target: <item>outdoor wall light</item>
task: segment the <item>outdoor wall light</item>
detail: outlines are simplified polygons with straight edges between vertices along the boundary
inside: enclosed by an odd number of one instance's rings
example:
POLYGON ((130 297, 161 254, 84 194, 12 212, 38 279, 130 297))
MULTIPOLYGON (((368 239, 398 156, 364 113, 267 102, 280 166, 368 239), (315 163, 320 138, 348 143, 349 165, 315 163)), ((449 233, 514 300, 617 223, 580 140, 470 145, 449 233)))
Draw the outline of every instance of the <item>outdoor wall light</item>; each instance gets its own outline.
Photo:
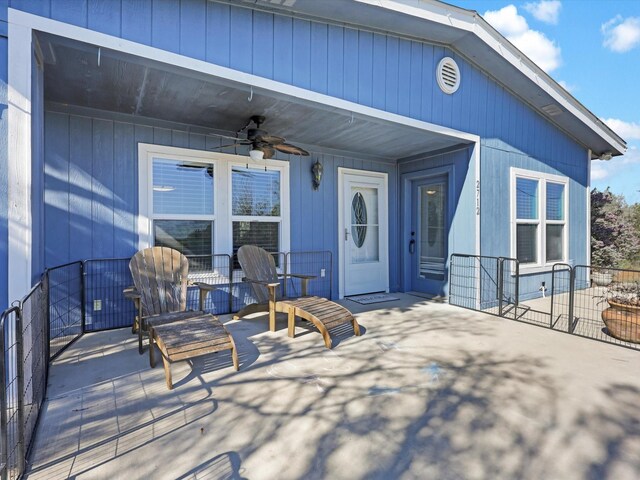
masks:
POLYGON ((249 155, 252 161, 259 161, 263 159, 264 157, 264 152, 261 150, 256 149, 252 149, 249 153, 249 155))
POLYGON ((323 172, 323 166, 318 160, 312 165, 311 172, 312 170, 313 180, 313 186, 314 190, 318 190, 318 189, 320 185, 323 172))

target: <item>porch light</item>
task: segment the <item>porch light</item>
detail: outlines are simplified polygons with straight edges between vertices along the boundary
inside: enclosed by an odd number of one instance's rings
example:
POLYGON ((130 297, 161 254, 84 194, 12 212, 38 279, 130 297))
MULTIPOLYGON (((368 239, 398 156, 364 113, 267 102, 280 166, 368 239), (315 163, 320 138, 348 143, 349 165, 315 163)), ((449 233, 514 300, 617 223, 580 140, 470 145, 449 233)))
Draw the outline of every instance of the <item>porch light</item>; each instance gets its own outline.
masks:
POLYGON ((153 188, 154 191, 161 192, 170 192, 175 190, 175 187, 171 186, 159 185, 154 185, 153 188))
POLYGON ((252 161, 257 161, 255 162, 262 160, 264 157, 264 152, 261 150, 256 149, 252 149, 249 153, 249 155, 252 161))
POLYGON ((433 195, 437 193, 435 190, 428 190, 425 192, 429 195, 433 195))
POLYGON ((317 160, 312 166, 311 170, 313 175, 313 189, 317 191, 320 185, 323 172, 323 165, 317 160))

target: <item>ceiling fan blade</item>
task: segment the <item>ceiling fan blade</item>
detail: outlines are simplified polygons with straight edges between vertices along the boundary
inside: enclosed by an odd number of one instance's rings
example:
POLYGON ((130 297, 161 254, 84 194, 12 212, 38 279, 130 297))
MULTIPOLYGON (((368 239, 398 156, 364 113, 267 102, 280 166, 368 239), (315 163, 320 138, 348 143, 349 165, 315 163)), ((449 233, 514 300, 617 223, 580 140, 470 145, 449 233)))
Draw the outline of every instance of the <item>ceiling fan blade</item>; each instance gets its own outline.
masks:
POLYGON ((275 153, 275 149, 273 147, 269 146, 261 146, 256 149, 263 151, 264 155, 264 159, 268 159, 272 158, 275 153))
POLYGON ((285 143, 285 138, 273 135, 266 134, 264 135, 258 135, 255 137, 255 141, 265 143, 272 145, 277 145, 285 143))
POLYGON ((281 152, 289 154, 305 156, 309 156, 309 153, 305 150, 301 148, 291 144, 281 143, 283 144, 274 145, 274 148, 281 152))
POLYGON ((212 147, 208 149, 210 150, 218 150, 226 148, 242 146, 251 145, 251 143, 249 142, 237 142, 239 143, 229 144, 217 147, 212 147))
POLYGON ((247 141, 247 139, 236 136, 224 135, 212 132, 212 133, 208 134, 211 136, 215 136, 215 137, 228 139, 236 141, 247 141))

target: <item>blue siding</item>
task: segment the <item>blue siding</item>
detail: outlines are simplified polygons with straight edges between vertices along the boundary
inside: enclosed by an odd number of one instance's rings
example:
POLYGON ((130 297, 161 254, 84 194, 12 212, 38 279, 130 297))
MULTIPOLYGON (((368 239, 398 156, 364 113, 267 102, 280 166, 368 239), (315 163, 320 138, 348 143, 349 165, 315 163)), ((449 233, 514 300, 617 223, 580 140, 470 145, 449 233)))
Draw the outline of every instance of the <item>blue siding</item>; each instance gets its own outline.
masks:
MULTIPOLYGON (((9 0, 12 7, 100 31, 242 71, 421 120, 477 134, 482 138, 482 168, 482 253, 486 255, 508 255, 509 227, 508 204, 508 172, 511 165, 570 176, 570 258, 577 263, 587 262, 585 233, 587 172, 586 150, 484 73, 450 49, 387 35, 256 11, 245 7, 200 0, 9 0), (460 64, 462 83, 456 95, 445 95, 434 80, 436 63, 445 55, 453 56, 460 64)), ((134 242, 130 230, 135 215, 130 184, 120 186, 113 176, 136 155, 127 145, 143 137, 148 142, 179 145, 207 143, 206 139, 179 131, 133 125, 117 125, 96 119, 84 119, 48 114, 47 150, 46 213, 54 212, 68 219, 66 230, 47 218, 45 226, 75 245, 64 253, 46 250, 46 261, 49 265, 76 253, 130 255, 134 242), (79 193, 90 192, 81 203, 68 201, 79 193), (109 238, 103 243, 94 246, 94 238, 109 238), (69 187, 59 183, 66 178, 73 181, 69 187), (84 220, 92 217, 96 224, 90 227, 84 220), (111 223, 101 223, 110 211, 111 223), (83 246, 78 238, 90 241, 83 246), (76 144, 74 134, 83 140, 76 144)), ((337 166, 381 169, 395 176, 395 167, 332 156, 324 156, 333 173, 326 167, 324 184, 318 192, 297 189, 294 177, 307 184, 311 159, 292 163, 292 205, 331 205, 333 209, 321 208, 312 215, 292 215, 292 249, 306 244, 306 239, 336 252, 335 213, 337 166)), ((469 186, 475 174, 469 168, 460 201, 465 203, 465 224, 473 225, 469 206, 476 204, 473 190, 469 186)), ((393 219, 390 231, 390 251, 393 262, 400 235, 393 219)), ((398 265, 391 265, 391 286, 399 286, 398 265)), ((390 178, 390 198, 393 203, 398 199, 397 183, 390 178)), ((0 229, 6 229, 5 204, 0 229)), ((0 202, 6 203, 6 192, 3 197, 0 177, 0 202)), ((6 130, 6 119, 0 126, 6 130)), ((0 259, 6 263, 6 252, 0 259)), ((6 153, 0 157, 6 163, 6 153)))
MULTIPOLYGON (((93 258, 128 257, 137 250, 138 171, 137 164, 137 143, 142 142, 198 149, 214 147, 216 140, 211 137, 185 131, 54 112, 46 112, 45 163, 45 265, 49 267, 77 260, 93 258)), ((389 175, 389 211, 396 212, 398 195, 397 188, 396 165, 331 155, 315 154, 309 157, 292 159, 290 163, 291 251, 329 250, 334 252, 333 278, 334 295, 337 295, 338 279, 337 257, 338 243, 338 220, 337 189, 338 167, 343 167, 384 172, 389 175), (324 164, 324 177, 319 189, 315 192, 311 186, 311 165, 318 159, 324 164)), ((399 264, 396 256, 399 225, 395 215, 391 215, 389 228, 390 284, 396 291, 399 287, 399 264)))

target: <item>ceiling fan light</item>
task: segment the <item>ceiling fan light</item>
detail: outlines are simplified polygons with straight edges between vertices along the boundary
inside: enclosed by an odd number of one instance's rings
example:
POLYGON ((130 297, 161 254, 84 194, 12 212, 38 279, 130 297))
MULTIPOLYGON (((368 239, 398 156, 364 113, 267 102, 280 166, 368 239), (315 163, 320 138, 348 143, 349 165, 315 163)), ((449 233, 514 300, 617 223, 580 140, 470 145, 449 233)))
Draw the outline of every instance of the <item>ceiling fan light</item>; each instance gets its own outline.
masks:
POLYGON ((252 161, 259 161, 263 159, 264 157, 264 152, 261 150, 256 149, 252 149, 249 153, 249 155, 252 161))

